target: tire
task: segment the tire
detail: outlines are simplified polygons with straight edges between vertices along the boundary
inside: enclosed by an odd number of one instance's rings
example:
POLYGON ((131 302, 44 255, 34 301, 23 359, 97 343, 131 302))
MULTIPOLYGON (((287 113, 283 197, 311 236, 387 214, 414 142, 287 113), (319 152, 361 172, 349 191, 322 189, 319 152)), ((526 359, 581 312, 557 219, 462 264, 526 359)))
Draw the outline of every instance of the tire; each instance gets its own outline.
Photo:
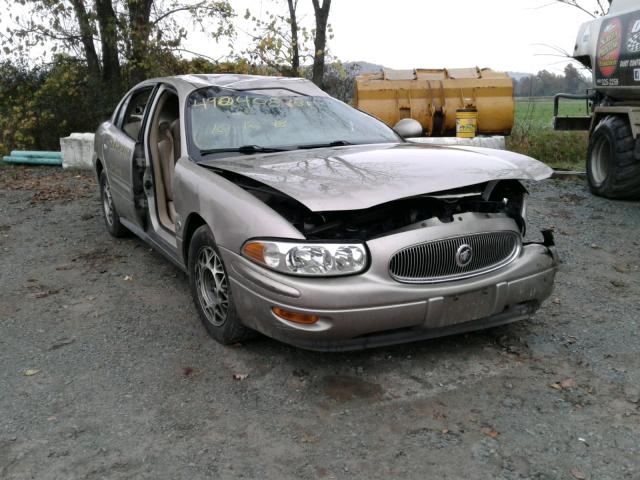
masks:
POLYGON ((107 177, 106 172, 102 171, 99 178, 102 207, 105 224, 107 230, 113 237, 120 238, 125 236, 128 234, 128 230, 120 223, 120 218, 116 211, 111 192, 110 186, 107 177))
POLYGON ((640 160, 636 159, 634 154, 635 142, 629 125, 625 118, 617 116, 607 116, 599 122, 590 138, 587 156, 587 175, 590 188, 594 194, 613 199, 640 199, 640 160))
POLYGON ((194 304, 206 329, 210 336, 223 345, 228 345, 249 339, 256 333, 243 325, 238 317, 223 261, 210 229, 205 224, 195 231, 189 246, 188 261, 188 268, 190 288, 194 304))

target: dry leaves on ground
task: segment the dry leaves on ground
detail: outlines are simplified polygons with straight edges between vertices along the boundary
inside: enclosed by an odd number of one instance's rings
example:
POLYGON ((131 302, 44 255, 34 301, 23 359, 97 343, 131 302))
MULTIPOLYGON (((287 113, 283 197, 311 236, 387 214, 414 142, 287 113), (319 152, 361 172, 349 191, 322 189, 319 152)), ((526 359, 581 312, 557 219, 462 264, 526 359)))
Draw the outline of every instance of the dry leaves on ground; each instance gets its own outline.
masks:
POLYGON ((31 199, 32 204, 44 203, 51 201, 68 201, 88 197, 94 194, 96 190, 96 182, 92 175, 73 173, 56 168, 28 167, 15 167, 4 171, 0 178, 0 190, 20 190, 36 192, 31 199))
POLYGON ((577 469, 572 469, 571 472, 571 474, 575 479, 580 480, 586 480, 586 475, 581 471, 577 469))
POLYGON ((550 384, 550 387, 556 390, 564 390, 576 387, 576 383, 575 380, 571 379, 566 379, 559 382, 556 382, 552 384, 550 384))
POLYGON ((481 430, 482 433, 492 438, 497 438, 500 434, 501 433, 491 427, 483 427, 481 430))

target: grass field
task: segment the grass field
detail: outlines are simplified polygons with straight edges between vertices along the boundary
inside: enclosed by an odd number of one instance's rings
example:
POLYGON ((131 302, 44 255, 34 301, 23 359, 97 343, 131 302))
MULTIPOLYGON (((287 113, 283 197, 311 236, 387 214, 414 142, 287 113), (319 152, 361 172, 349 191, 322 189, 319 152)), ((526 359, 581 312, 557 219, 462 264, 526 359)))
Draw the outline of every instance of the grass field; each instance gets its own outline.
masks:
MULTIPOLYGON (((553 114, 553 98, 517 98, 516 103, 515 125, 511 135, 507 140, 507 149, 534 157, 546 163, 553 168, 584 170, 584 166, 588 139, 588 132, 557 132, 553 130, 552 122, 553 114)), ((560 115, 577 116, 587 115, 585 101, 574 101, 562 100, 561 105, 560 115)))

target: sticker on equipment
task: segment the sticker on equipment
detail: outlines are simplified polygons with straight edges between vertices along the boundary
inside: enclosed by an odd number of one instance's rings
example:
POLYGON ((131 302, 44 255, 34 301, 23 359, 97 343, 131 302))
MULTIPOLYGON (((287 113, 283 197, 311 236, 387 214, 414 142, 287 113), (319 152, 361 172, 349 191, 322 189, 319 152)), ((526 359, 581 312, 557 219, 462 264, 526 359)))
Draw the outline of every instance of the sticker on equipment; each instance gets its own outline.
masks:
POLYGON ((634 68, 634 81, 639 82, 640 82, 640 68, 636 68, 635 70, 634 68))

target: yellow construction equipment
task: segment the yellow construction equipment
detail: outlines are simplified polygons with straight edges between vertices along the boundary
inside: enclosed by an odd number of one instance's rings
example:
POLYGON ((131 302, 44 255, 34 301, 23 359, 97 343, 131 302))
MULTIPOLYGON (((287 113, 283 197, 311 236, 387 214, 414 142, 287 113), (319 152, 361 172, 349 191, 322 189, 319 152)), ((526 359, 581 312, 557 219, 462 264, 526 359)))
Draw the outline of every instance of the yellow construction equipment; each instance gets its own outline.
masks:
POLYGON ((505 73, 476 67, 456 69, 423 69, 401 70, 382 69, 381 73, 362 75, 356 78, 355 100, 356 107, 378 118, 392 127, 403 118, 413 118, 421 124, 427 136, 455 136, 458 118, 458 132, 463 124, 464 136, 469 136, 469 126, 473 121, 471 113, 475 109, 477 113, 475 135, 509 135, 513 126, 515 105, 513 95, 513 80, 505 73))

